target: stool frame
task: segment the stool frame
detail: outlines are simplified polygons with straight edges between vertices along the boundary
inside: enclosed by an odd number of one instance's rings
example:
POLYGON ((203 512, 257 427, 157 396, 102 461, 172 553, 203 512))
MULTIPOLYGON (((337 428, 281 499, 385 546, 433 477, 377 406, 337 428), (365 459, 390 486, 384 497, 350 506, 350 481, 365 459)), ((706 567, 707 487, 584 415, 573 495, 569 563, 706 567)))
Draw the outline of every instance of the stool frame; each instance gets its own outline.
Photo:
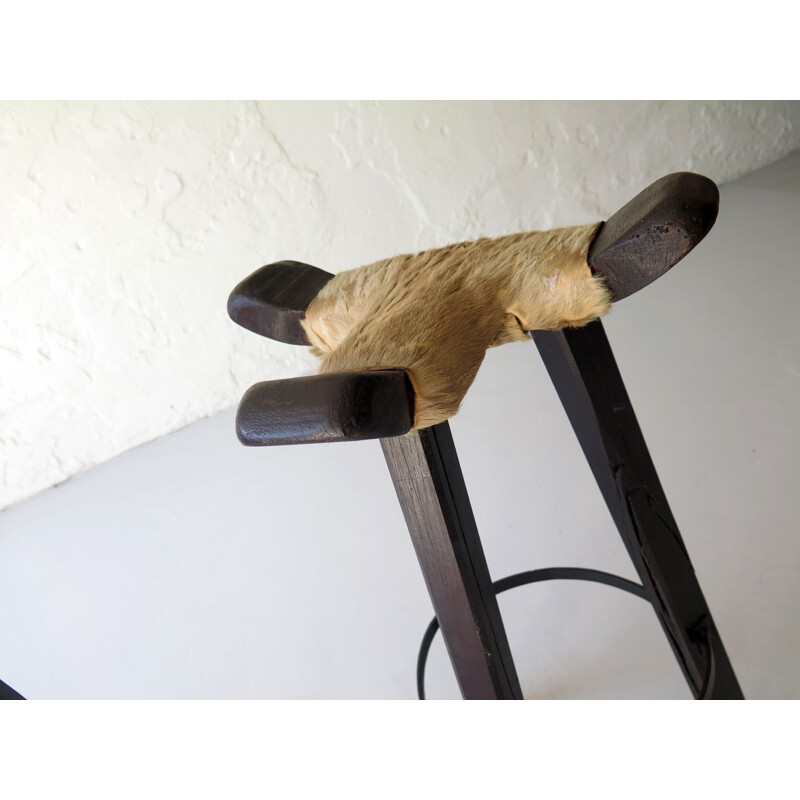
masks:
MULTIPOLYGON (((537 570, 525 582, 556 578, 591 579, 624 589, 650 601, 695 699, 743 699, 742 693, 665 496, 601 322, 597 320, 584 328, 534 332, 532 336, 641 582, 640 587, 614 575, 572 568, 537 570)), ((467 699, 522 699, 520 686, 496 598, 497 586, 492 584, 449 427, 446 422, 405 436, 380 440, 463 698, 467 699)), ((421 677, 417 685, 423 694, 421 677)))
MULTIPOLYGON (((418 666, 418 685, 423 696, 422 672, 432 633, 440 627, 463 696, 468 699, 521 699, 522 693, 495 594, 522 580, 520 575, 492 584, 448 422, 412 432, 414 391, 403 368, 360 370, 254 384, 242 398, 237 417, 237 436, 248 446, 379 439, 437 617, 425 636, 418 666)), ((600 320, 579 328, 530 332, 642 584, 638 585, 605 573, 566 567, 528 572, 529 581, 570 578, 600 581, 649 599, 694 697, 704 699, 743 699, 742 692, 695 574, 646 445, 600 320)), ((714 183, 704 176, 685 172, 668 175, 648 187, 601 225, 588 251, 588 268, 605 279, 615 303, 658 279, 704 238, 716 220, 720 193, 714 183)), ((263 267, 236 286, 227 305, 232 320, 261 335, 295 344, 309 344, 302 324, 306 309, 332 275, 309 265, 286 261, 263 267)))

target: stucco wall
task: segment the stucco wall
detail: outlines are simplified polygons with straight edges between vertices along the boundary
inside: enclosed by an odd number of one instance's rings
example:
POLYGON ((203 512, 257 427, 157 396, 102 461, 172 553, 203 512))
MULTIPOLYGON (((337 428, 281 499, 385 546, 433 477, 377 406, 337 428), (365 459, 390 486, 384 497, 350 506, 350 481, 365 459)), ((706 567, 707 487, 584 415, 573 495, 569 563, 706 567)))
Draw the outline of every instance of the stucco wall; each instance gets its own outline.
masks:
POLYGON ((376 103, 198 102, 0 103, 0 508, 29 496, 99 462, 233 404, 252 382, 314 371, 314 360, 303 350, 261 339, 236 327, 225 315, 226 296, 239 280, 260 265, 289 257, 335 272, 393 254, 478 237, 603 219, 652 180, 674 170, 695 170, 722 183, 771 162, 800 147, 800 102, 549 102, 510 103, 376 103))

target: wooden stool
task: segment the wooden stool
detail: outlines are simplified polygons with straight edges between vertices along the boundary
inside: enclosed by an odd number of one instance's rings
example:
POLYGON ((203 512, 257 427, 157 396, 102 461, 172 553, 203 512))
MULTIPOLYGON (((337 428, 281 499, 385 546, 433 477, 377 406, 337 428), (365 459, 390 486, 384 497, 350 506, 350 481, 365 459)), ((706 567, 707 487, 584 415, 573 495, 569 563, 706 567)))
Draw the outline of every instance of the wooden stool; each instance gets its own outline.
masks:
MULTIPOLYGON (((523 699, 495 594, 523 583, 562 578, 598 581, 650 600, 694 696, 699 699, 744 699, 659 481, 600 320, 548 323, 549 330, 531 330, 523 318, 531 306, 510 312, 516 297, 504 300, 502 330, 493 339, 490 322, 481 348, 513 339, 521 329, 534 340, 641 581, 641 585, 595 570, 565 568, 534 570, 492 584, 447 419, 426 425, 424 421, 452 414, 477 369, 483 351, 447 374, 447 366, 432 362, 431 348, 420 347, 402 364, 403 328, 375 333, 385 338, 377 351, 368 349, 371 318, 355 308, 352 294, 340 302, 333 317, 323 317, 337 301, 336 292, 321 292, 335 276, 309 265, 286 261, 261 268, 233 289, 227 308, 233 320, 256 333, 287 343, 312 345, 331 363, 345 364, 341 370, 307 377, 258 383, 244 394, 237 414, 237 435, 245 445, 295 444, 379 438, 437 616, 424 637, 418 665, 418 690, 424 698, 424 661, 434 633, 440 627, 464 699, 523 699), (305 316, 315 299, 323 308, 319 330, 305 316), (338 325, 347 327, 327 351, 324 336, 338 325), (434 376, 446 388, 429 390, 434 376), (342 309, 352 312, 353 319, 340 320, 342 309)), ((719 194, 712 180, 690 173, 675 173, 652 184, 607 221, 586 232, 576 228, 536 235, 550 248, 545 259, 563 254, 562 231, 584 235, 588 251, 568 268, 577 270, 559 290, 565 297, 573 281, 607 292, 614 302, 636 292, 669 270, 705 236, 716 220, 719 194)), ((378 263, 335 280, 342 286, 368 285, 366 309, 397 309, 397 297, 385 302, 371 288, 393 269, 401 282, 416 269, 422 281, 427 277, 421 264, 439 265, 441 254, 469 257, 504 246, 508 236, 378 263)), ((526 279, 531 269, 523 256, 515 253, 501 288, 526 279)), ((479 294, 483 287, 481 272, 454 277, 453 296, 467 283, 479 294)), ((548 295, 537 289, 532 316, 547 320, 548 295)), ((416 296, 409 276, 409 292, 423 314, 428 297, 416 296)), ((549 276, 542 272, 545 286, 554 289, 558 268, 549 276)), ((474 335, 467 327, 451 331, 453 337, 474 335)), ((476 325, 486 317, 478 307, 476 325)))

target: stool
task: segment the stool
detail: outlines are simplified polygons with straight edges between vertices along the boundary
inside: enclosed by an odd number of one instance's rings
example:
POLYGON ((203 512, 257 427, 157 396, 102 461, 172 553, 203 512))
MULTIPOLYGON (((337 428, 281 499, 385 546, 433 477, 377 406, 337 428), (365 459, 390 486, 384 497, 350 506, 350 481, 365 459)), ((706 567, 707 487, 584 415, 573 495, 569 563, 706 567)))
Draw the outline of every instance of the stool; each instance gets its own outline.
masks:
POLYGON ((744 699, 655 470, 599 317, 611 306, 659 278, 700 242, 716 221, 719 193, 712 180, 692 173, 673 173, 652 184, 603 224, 489 239, 389 259, 335 276, 309 265, 286 260, 260 268, 236 287, 227 302, 230 318, 251 331, 287 343, 310 346, 323 359, 319 375, 258 383, 244 394, 237 413, 237 434, 242 444, 254 446, 379 439, 434 608, 435 616, 422 641, 417 670, 418 695, 424 699, 424 663, 433 637, 439 627, 464 699, 523 699, 495 594, 526 583, 562 578, 601 582, 640 596, 651 604, 696 699, 744 699), (642 584, 594 570, 567 568, 537 569, 492 583, 447 418, 455 414, 487 347, 529 336, 535 343, 642 584))

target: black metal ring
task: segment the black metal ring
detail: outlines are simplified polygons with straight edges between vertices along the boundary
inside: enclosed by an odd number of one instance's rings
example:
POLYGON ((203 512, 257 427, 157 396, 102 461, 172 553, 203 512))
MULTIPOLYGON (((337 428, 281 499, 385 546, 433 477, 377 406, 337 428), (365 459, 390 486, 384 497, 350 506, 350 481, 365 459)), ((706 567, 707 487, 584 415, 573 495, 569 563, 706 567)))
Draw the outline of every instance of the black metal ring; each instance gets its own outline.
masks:
MULTIPOLYGON (((612 574, 592 569, 553 567, 523 572, 498 580, 492 584, 496 594, 524 585, 554 579, 590 581, 612 586, 649 601, 650 599, 645 588, 639 584, 612 574)), ((432 642, 439 627, 438 619, 434 618, 424 634, 420 648, 417 665, 417 689, 419 700, 425 700, 425 670, 427 658, 432 642)))

